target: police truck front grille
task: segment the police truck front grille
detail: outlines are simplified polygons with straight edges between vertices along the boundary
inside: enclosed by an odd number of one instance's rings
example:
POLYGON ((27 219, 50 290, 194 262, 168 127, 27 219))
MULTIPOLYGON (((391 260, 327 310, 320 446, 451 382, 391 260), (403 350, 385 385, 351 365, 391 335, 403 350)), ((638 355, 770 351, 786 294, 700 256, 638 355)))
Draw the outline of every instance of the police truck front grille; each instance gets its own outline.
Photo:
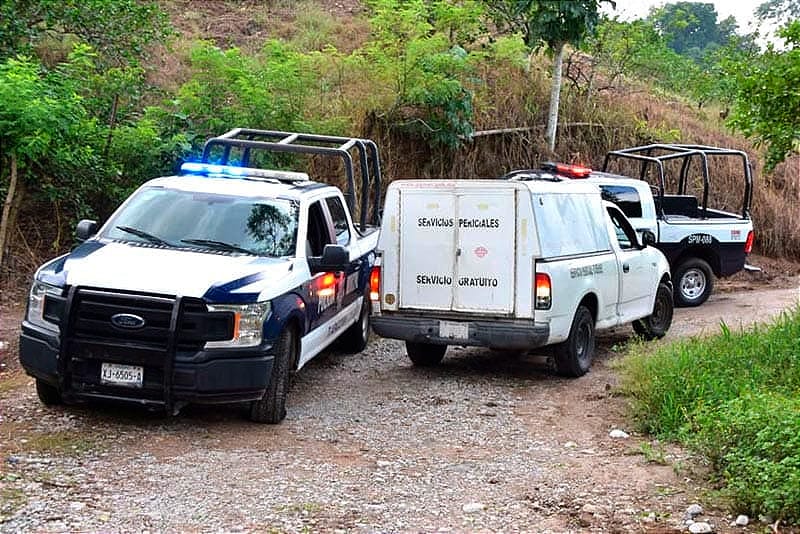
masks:
MULTIPOLYGON (((159 296, 106 292, 91 290, 79 290, 73 305, 73 317, 71 334, 74 339, 155 349, 166 350, 170 336, 170 323, 175 302, 173 298, 159 296), (130 314, 141 319, 144 324, 139 327, 126 327, 114 324, 112 317, 130 314)), ((184 299, 182 303, 175 346, 179 350, 201 350, 205 342, 230 339, 232 331, 232 315, 228 313, 211 313, 200 299, 184 299)))
POLYGON ((162 297, 108 293, 86 290, 80 290, 76 296, 76 300, 73 304, 74 319, 72 323, 72 334, 75 339, 109 342, 119 342, 129 345, 142 345, 158 349, 166 350, 169 337, 170 321, 174 300, 162 297), (143 319, 143 326, 136 328, 116 326, 111 318, 121 315, 132 315, 143 319))
POLYGON ((157 400, 164 398, 164 391, 170 389, 172 365, 176 352, 202 350, 206 342, 230 339, 233 331, 233 314, 228 312, 209 312, 204 302, 199 299, 105 291, 90 289, 77 289, 72 299, 69 321, 61 321, 68 326, 63 347, 71 380, 71 388, 76 392, 157 400), (100 371, 103 362, 143 367, 143 380, 140 388, 110 386, 100 381, 100 371))

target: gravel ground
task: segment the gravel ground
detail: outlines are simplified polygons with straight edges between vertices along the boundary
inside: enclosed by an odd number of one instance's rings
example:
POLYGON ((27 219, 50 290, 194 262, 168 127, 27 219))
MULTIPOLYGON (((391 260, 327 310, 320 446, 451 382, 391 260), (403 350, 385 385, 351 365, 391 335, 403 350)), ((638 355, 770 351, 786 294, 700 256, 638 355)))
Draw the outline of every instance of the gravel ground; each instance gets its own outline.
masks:
MULTIPOLYGON (((711 508, 701 500, 704 490, 701 466, 679 449, 649 441, 625 426, 624 399, 615 395, 616 375, 610 363, 630 332, 623 328, 600 339, 600 356, 589 374, 577 380, 560 379, 549 371, 544 354, 517 355, 477 349, 451 348, 441 367, 425 370, 412 368, 401 343, 375 338, 361 355, 325 352, 297 375, 289 399, 287 421, 277 426, 249 424, 240 409, 229 407, 189 407, 173 418, 134 409, 100 405, 47 409, 38 404, 31 380, 18 372, 0 374, 0 532, 73 531, 435 532, 492 531, 515 532, 686 532, 685 511, 690 504, 702 502, 708 510, 696 519, 710 522, 717 532, 755 532, 765 526, 731 527, 734 518, 711 508), (609 438, 612 429, 624 429, 630 438, 609 438)), ((719 294, 697 310, 677 310, 675 336, 701 332, 718 322, 720 314, 762 319, 797 300, 797 289, 719 294)))

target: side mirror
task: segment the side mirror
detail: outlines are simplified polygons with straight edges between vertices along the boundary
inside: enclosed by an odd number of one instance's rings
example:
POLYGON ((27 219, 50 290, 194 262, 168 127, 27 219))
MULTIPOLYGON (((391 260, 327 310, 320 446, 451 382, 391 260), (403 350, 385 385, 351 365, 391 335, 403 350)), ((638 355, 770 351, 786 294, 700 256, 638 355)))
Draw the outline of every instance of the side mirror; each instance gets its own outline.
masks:
POLYGON ((345 271, 350 263, 348 250, 344 247, 340 245, 327 244, 324 248, 323 253, 321 257, 312 257, 308 258, 309 266, 312 273, 327 271, 345 271))
POLYGON ((80 242, 84 241, 88 239, 97 233, 98 225, 96 221, 92 220, 85 219, 80 221, 79 221, 76 227, 76 237, 80 242))
POLYGON ((650 246, 654 246, 657 241, 655 234, 649 230, 645 230, 642 234, 642 243, 643 247, 650 246))

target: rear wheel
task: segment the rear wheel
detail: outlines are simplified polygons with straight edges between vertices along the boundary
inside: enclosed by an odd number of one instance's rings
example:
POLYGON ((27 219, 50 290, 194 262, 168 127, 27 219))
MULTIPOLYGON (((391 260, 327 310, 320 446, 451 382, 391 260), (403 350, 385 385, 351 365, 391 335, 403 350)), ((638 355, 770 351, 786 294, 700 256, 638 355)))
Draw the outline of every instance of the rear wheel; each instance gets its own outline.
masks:
POLYGON ((676 305, 686 307, 693 307, 698 306, 706 301, 709 297, 713 288, 713 273, 710 266, 705 260, 698 258, 689 258, 681 263, 675 270, 673 278, 675 282, 674 297, 674 301, 676 305))
POLYGON ((576 377, 584 375, 590 368, 595 353, 595 340, 594 319, 589 309, 581 304, 576 311, 567 340, 554 346, 554 351, 556 370, 561 376, 576 377))
POLYGON ((60 390, 56 387, 40 379, 36 379, 36 386, 37 396, 44 405, 49 406, 63 404, 63 399, 60 390))
POLYGON ((420 367, 431 367, 439 364, 443 358, 446 352, 447 346, 427 343, 418 343, 406 341, 406 347, 407 353, 413 364, 420 367))
POLYGON ((668 285, 661 283, 657 291, 653 310, 650 316, 638 320, 633 322, 633 329, 638 335, 647 340, 660 339, 665 335, 671 325, 673 314, 673 295, 668 285))
POLYGON ((370 314, 371 304, 368 295, 364 295, 362 304, 358 320, 340 336, 341 347, 346 351, 354 353, 360 352, 366 348, 369 339, 370 329, 370 314))
POLYGON ((281 333, 275 345, 275 352, 272 370, 266 392, 262 398, 257 401, 253 401, 250 406, 250 418, 253 422, 276 424, 283 420, 286 415, 286 398, 289 390, 291 373, 296 357, 299 344, 294 329, 289 325, 281 333))

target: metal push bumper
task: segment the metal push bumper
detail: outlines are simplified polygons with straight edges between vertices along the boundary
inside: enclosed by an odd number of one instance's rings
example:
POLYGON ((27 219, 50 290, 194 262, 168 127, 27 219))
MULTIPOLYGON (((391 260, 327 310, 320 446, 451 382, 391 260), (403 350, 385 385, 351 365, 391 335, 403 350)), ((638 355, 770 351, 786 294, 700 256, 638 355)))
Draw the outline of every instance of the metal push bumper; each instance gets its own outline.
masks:
POLYGON ((374 331, 383 337, 406 340, 411 342, 450 345, 482 346, 500 349, 530 349, 546 345, 550 334, 549 324, 539 323, 528 320, 491 320, 451 321, 468 325, 468 339, 444 337, 440 335, 440 319, 391 315, 373 316, 371 320, 374 331))
POLYGON ((66 400, 83 400, 96 399, 125 402, 155 408, 167 408, 188 403, 210 404, 243 402, 256 400, 262 397, 268 385, 274 359, 271 346, 262 346, 252 350, 220 351, 203 351, 176 354, 169 391, 163 400, 143 398, 140 388, 126 387, 100 387, 98 373, 97 384, 82 384, 78 387, 73 387, 60 370, 59 353, 60 342, 58 334, 34 327, 26 321, 22 326, 19 348, 19 358, 22 366, 28 374, 60 389, 66 400))

